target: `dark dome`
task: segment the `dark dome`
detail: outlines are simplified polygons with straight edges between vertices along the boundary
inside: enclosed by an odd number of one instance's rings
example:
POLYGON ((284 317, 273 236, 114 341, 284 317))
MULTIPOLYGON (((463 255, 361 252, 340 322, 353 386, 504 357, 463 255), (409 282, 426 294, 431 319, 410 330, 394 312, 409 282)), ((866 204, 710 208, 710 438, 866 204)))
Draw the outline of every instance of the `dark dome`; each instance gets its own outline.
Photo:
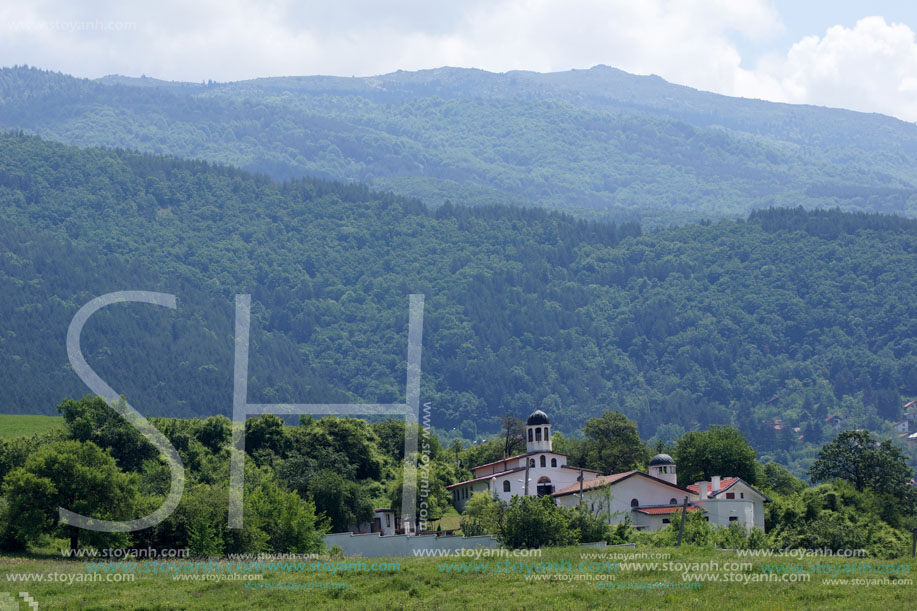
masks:
POLYGON ((666 465, 673 465, 676 463, 671 456, 667 454, 658 454, 653 456, 649 463, 649 466, 666 465))
POLYGON ((544 412, 540 410, 536 410, 529 416, 526 422, 527 426, 542 425, 550 424, 547 416, 544 412))

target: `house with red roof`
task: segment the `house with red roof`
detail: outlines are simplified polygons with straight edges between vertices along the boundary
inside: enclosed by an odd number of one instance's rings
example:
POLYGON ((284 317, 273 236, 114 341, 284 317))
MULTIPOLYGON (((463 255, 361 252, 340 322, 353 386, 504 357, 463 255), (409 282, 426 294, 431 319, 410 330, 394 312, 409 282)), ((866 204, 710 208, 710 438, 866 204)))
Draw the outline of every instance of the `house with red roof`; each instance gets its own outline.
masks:
POLYGON ((514 496, 552 496, 557 504, 564 507, 583 505, 597 515, 606 514, 611 524, 619 523, 629 517, 635 528, 655 532, 680 518, 683 506, 690 512, 703 512, 706 519, 714 525, 727 526, 736 521, 747 528, 764 529, 764 503, 771 500, 739 478, 714 476, 710 482, 699 482, 686 486, 678 486, 675 461, 668 454, 658 454, 651 459, 646 473, 636 470, 602 476, 598 471, 566 465, 569 456, 552 451, 550 422, 546 414, 537 409, 526 421, 527 453, 473 467, 473 478, 447 486, 453 495, 453 503, 460 513, 475 492, 486 492, 506 502, 514 496))
POLYGON ((453 494, 453 504, 460 513, 475 492, 487 491, 501 500, 508 501, 514 496, 543 496, 553 494, 556 490, 570 486, 580 479, 591 480, 599 475, 598 471, 567 465, 568 455, 553 451, 551 425, 547 416, 542 410, 536 410, 526 420, 526 453, 473 467, 473 478, 445 487, 453 494))

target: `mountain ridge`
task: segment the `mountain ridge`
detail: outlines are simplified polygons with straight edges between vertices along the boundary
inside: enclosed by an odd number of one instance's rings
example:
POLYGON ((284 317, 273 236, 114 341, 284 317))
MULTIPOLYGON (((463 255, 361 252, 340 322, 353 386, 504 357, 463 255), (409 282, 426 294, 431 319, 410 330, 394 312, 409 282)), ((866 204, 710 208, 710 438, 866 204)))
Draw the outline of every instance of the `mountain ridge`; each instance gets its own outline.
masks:
POLYGON ((714 217, 742 217, 754 209, 772 206, 832 207, 917 216, 917 126, 886 116, 724 97, 605 67, 549 74, 451 69, 393 73, 376 77, 279 77, 229 83, 179 84, 141 78, 107 77, 95 82, 24 68, 0 69, 0 128, 18 129, 78 146, 111 146, 219 162, 270 175, 277 180, 310 176, 333 180, 363 182, 438 206, 448 200, 472 205, 509 204, 565 210, 585 218, 643 221, 649 228, 714 217))

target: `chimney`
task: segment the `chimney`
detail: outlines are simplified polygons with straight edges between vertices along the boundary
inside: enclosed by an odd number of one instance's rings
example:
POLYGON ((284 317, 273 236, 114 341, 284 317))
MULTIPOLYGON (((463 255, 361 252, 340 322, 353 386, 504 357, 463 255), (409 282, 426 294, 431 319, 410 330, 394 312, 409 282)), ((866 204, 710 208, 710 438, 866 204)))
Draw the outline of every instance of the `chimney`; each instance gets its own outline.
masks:
POLYGON ((714 494, 720 490, 721 480, 720 476, 712 476, 711 483, 711 494, 714 494))
POLYGON ((698 486, 699 496, 699 500, 703 501, 707 499, 707 481, 702 481, 695 484, 698 486))

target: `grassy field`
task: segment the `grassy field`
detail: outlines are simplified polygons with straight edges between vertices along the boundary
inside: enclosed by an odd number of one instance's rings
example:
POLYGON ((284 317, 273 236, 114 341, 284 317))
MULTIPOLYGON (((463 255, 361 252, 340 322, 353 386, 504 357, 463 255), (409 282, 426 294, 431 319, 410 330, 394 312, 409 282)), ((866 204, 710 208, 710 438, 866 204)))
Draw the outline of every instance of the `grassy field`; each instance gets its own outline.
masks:
MULTIPOLYGON (((874 573, 879 566, 893 564, 911 569, 911 562, 832 558, 740 558, 733 552, 694 549, 624 548, 590 549, 568 548, 545 550, 541 558, 414 558, 362 560, 366 564, 332 574, 305 570, 279 570, 244 574, 246 580, 263 575, 259 581, 198 581, 174 578, 168 574, 137 574, 133 583, 112 583, 103 581, 121 573, 110 573, 100 582, 79 582, 89 574, 83 561, 34 556, 0 557, 0 592, 28 592, 43 609, 304 609, 589 609, 614 608, 661 609, 912 609, 917 588, 904 584, 913 574, 884 575, 874 573), (833 575, 813 573, 807 582, 782 579, 772 580, 765 570, 768 565, 798 565, 803 566, 822 565, 830 571, 859 570, 863 579, 888 579, 887 583, 835 585, 824 582, 833 575), (554 577, 526 579, 525 570, 539 573, 535 563, 555 563, 554 577), (683 574, 687 567, 665 567, 663 563, 709 563, 690 570, 700 577, 683 574), (489 562, 490 573, 457 572, 463 561, 470 571, 489 562), (21 582, 15 575, 45 575, 44 581, 21 582), (625 566, 624 562, 658 562, 656 568, 625 566), (497 562, 512 564, 517 572, 496 572, 497 562), (55 579, 75 579, 73 584, 47 582, 51 574, 65 574, 55 579), (372 562, 395 562, 399 565, 373 571, 372 562), (729 567, 726 563, 750 563, 750 567, 729 567), (565 562, 572 570, 556 570, 565 562), (641 554, 669 554, 666 558, 641 554), (585 554, 604 554, 602 559, 585 554)), ((358 563, 359 559, 330 561, 358 563)), ((857 578, 840 572, 839 578, 857 578)))
POLYGON ((24 415, 20 414, 14 415, 0 414, 0 440, 8 440, 24 436, 43 433, 54 430, 63 428, 64 422, 62 417, 35 415, 24 415))

